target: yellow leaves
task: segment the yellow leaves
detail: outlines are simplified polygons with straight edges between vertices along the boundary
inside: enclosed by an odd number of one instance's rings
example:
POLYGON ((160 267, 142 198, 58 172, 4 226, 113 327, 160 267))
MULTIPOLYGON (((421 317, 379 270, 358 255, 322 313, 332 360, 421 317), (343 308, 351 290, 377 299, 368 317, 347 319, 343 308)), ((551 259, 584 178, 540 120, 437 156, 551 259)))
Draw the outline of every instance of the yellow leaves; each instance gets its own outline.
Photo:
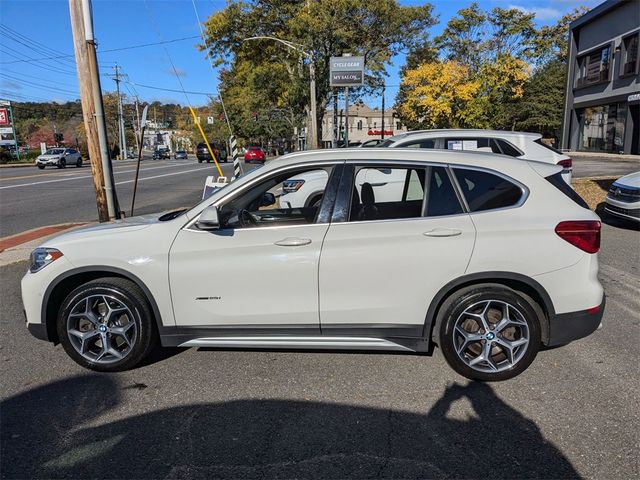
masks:
POLYGON ((402 82, 398 110, 402 118, 409 123, 417 124, 429 128, 486 128, 493 123, 496 110, 502 104, 522 97, 524 93, 524 85, 530 74, 530 66, 522 60, 509 55, 500 55, 494 61, 483 64, 478 75, 473 75, 468 67, 452 60, 424 63, 413 69, 406 71, 402 82))
POLYGON ((437 61, 423 64, 414 69, 407 71, 402 82, 402 88, 404 99, 399 109, 402 116, 412 122, 417 122, 432 127, 448 126, 452 124, 459 125, 465 124, 464 105, 476 96, 480 88, 480 82, 469 78, 469 71, 467 67, 454 61, 441 62, 437 61))

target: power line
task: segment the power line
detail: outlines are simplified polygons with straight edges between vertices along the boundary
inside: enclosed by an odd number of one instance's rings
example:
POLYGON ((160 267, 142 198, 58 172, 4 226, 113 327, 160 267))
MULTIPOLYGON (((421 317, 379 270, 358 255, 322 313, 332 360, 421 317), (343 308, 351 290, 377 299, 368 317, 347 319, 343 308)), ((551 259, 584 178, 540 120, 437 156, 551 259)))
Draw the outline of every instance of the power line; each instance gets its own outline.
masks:
POLYGON ((209 96, 217 96, 217 93, 209 92, 190 91, 184 90, 164 88, 156 86, 142 84, 135 82, 127 81, 128 84, 138 87, 169 92, 178 93, 183 93, 196 95, 209 96))
MULTIPOLYGON (((187 40, 201 38, 198 36, 189 36, 180 38, 169 40, 150 43, 135 45, 127 47, 123 47, 108 49, 98 51, 99 54, 129 50, 154 46, 174 43, 187 40)), ((22 59, 6 62, 0 62, 0 64, 27 63, 48 60, 60 59, 64 58, 75 57, 71 54, 63 54, 59 55, 39 58, 22 59)))

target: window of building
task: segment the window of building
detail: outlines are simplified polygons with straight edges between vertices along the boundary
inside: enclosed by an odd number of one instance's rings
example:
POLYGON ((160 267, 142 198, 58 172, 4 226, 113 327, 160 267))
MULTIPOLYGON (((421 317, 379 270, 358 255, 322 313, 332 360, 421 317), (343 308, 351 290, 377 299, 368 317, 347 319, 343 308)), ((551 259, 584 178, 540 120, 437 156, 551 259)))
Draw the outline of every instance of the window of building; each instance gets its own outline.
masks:
POLYGON ((578 58, 578 66, 576 83, 576 87, 581 87, 604 82, 609 80, 609 75, 611 51, 610 45, 593 51, 578 58))
POLYGON ((638 73, 638 53, 640 37, 640 32, 627 37, 622 40, 621 61, 621 75, 626 75, 638 73))
POLYGON ((463 194, 471 211, 474 212, 510 207, 516 205, 522 197, 523 193, 520 187, 502 177, 487 172, 470 169, 454 168, 454 172, 463 194))
POLYGON ((377 122, 373 122, 373 128, 376 129, 377 127, 377 122))
POLYGON ((396 122, 396 130, 402 130, 402 126, 401 122, 396 122))
POLYGON ((363 124, 362 120, 359 120, 357 123, 357 130, 362 130, 363 128, 363 124))
POLYGON ((618 153, 624 149, 625 121, 627 110, 626 104, 621 103, 600 106, 588 107, 579 112, 579 127, 578 150, 607 152, 618 153))

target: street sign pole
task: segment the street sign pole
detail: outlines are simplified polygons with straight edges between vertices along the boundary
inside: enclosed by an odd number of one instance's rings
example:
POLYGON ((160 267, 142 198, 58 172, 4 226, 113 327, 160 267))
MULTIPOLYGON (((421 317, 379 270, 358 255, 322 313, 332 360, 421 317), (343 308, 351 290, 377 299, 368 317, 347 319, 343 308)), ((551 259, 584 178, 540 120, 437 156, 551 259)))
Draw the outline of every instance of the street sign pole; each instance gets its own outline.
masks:
POLYGON ((348 148, 349 144, 349 87, 345 87, 345 147, 348 148))

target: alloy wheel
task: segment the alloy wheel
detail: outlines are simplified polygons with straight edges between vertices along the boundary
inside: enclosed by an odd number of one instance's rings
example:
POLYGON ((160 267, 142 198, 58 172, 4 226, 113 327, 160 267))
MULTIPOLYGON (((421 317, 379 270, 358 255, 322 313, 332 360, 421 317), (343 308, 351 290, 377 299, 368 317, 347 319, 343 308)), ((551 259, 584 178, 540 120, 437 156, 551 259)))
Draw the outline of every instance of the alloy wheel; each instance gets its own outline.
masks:
POLYGON ((521 311, 513 305, 499 300, 484 300, 468 307, 458 317, 453 328, 453 341, 455 351, 460 359, 469 367, 477 371, 487 373, 495 373, 510 369, 516 365, 526 354, 530 340, 530 328, 521 311))
POLYGON ((69 311, 66 324, 68 337, 75 350, 86 359, 92 362, 106 364, 120 361, 130 354, 138 336, 138 328, 132 311, 122 301, 111 295, 102 294, 86 296, 78 300, 69 311))

